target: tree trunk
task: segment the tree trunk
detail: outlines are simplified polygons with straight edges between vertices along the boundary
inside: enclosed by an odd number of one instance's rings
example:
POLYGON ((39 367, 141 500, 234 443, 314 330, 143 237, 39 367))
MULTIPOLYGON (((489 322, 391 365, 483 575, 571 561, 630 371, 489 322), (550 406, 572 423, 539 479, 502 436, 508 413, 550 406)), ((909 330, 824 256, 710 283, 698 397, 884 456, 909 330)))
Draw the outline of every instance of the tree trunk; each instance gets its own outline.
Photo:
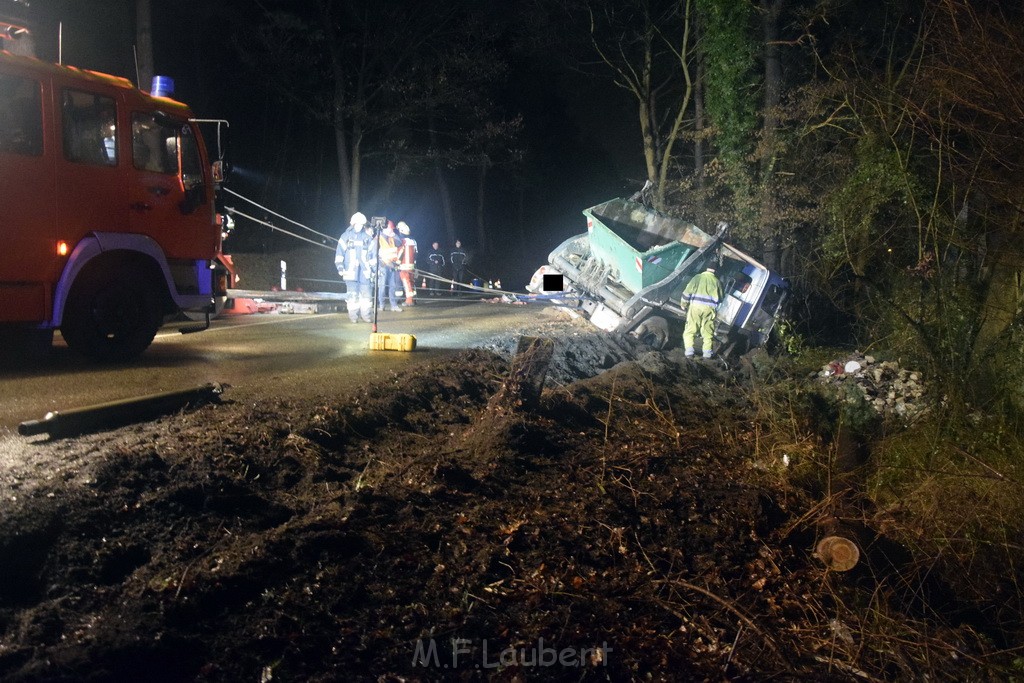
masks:
POLYGON ((373 203, 386 206, 390 204, 391 200, 395 193, 396 188, 399 188, 409 174, 409 161, 407 157, 399 155, 395 165, 387 175, 384 182, 380 187, 378 191, 374 194, 373 203))
POLYGON ((136 12, 136 51, 138 88, 149 92, 154 74, 154 62, 150 0, 136 0, 135 6, 136 12))
POLYGON ((703 135, 705 124, 704 95, 704 70, 703 65, 699 65, 695 84, 694 103, 695 110, 694 129, 694 173, 697 179, 697 188, 703 191, 705 178, 705 141, 703 135))
POLYGON ((349 160, 350 156, 349 143, 345 126, 345 122, 342 114, 345 100, 343 85, 337 84, 335 88, 334 101, 334 120, 335 148, 338 161, 341 196, 346 215, 349 215, 357 210, 358 204, 358 187, 354 180, 358 171, 353 167, 357 163, 356 154, 352 153, 352 166, 349 160))
POLYGON ((435 165, 435 179, 437 183, 439 196, 441 203, 442 213, 444 220, 447 239, 449 245, 454 245, 456 238, 455 224, 452 207, 451 193, 447 183, 442 165, 438 161, 435 165))
POLYGON ((684 30, 681 45, 679 46, 680 64, 685 83, 685 89, 681 102, 678 103, 674 123, 662 142, 658 187, 656 198, 656 204, 658 208, 663 208, 669 170, 673 163, 672 150, 682 131, 693 92, 693 85, 688 58, 690 53, 689 40, 691 25, 691 0, 685 0, 684 30))
MULTIPOLYGON (((289 174, 287 174, 289 151, 291 145, 291 137, 295 114, 293 106, 288 105, 284 118, 280 138, 274 141, 278 147, 276 176, 272 195, 269 199, 269 206, 273 207, 282 213, 285 191, 285 179, 289 174)), ((280 239, 281 233, 273 232, 274 238, 280 239)))
POLYGON ((775 143, 778 126, 778 108, 781 102, 782 82, 782 68, 779 41, 779 19, 786 0, 761 0, 764 47, 764 100, 763 131, 768 142, 772 143, 768 149, 774 161, 775 143))
POLYGON ((764 93, 762 135, 763 152, 760 166, 761 218, 767 232, 764 236, 764 264, 771 269, 777 269, 779 264, 780 237, 775 221, 771 220, 773 203, 772 198, 774 169, 777 157, 778 109, 781 103, 782 81, 782 69, 778 39, 779 33, 778 22, 785 0, 760 0, 764 46, 764 93))
MULTIPOLYGON (((654 109, 651 90, 652 60, 652 54, 649 40, 645 46, 644 62, 642 69, 641 82, 641 90, 638 94, 638 110, 643 146, 643 152, 649 181, 656 184, 659 176, 657 168, 658 149, 656 124, 654 120, 654 109)), ((659 198, 662 188, 658 188, 659 198)))
MULTIPOLYGON (((354 121, 350 147, 351 149, 350 164, 342 174, 343 192, 347 189, 347 203, 353 212, 357 209, 361 201, 361 177, 362 157, 361 152, 362 128, 358 121, 354 121)), ((343 127, 340 135, 345 136, 343 127)))
MULTIPOLYGON (((280 126, 278 122, 281 116, 279 112, 273 112, 274 104, 268 97, 263 109, 264 114, 262 124, 260 151, 260 162, 258 168, 270 168, 276 158, 276 149, 272 146, 277 143, 280 135, 280 126)), ((264 203, 269 200, 273 181, 270 173, 260 174, 261 182, 261 190, 260 199, 264 203)))
POLYGON ((489 250, 489 246, 486 233, 485 218, 485 207, 486 183, 489 166, 489 161, 485 154, 478 165, 477 190, 477 207, 476 216, 477 242, 476 249, 478 254, 486 254, 489 250))
POLYGON ((521 248, 526 245, 527 240, 525 226, 526 215, 525 206, 525 189, 521 184, 517 189, 517 221, 516 219, 518 243, 521 248))
POLYGON ((976 286, 981 287, 983 292, 981 308, 985 313, 972 349, 972 358, 981 358, 996 339, 1016 320, 1021 304, 1024 299, 1024 278, 1018 265, 1014 263, 1005 263, 995 260, 987 280, 982 278, 976 286))
POLYGON ((361 131, 357 122, 353 122, 352 136, 350 140, 346 126, 345 109, 348 103, 348 95, 345 78, 346 74, 345 65, 339 47, 339 39, 336 32, 330 0, 322 0, 319 4, 323 22, 331 52, 330 59, 334 81, 333 96, 333 120, 336 154, 338 159, 340 190, 346 219, 359 208, 361 162, 360 155, 360 139, 361 131))
POLYGON ((323 179, 326 175, 324 145, 317 145, 316 179, 316 187, 314 199, 314 205, 312 214, 317 222, 323 224, 329 224, 332 222, 326 217, 321 217, 321 211, 323 204, 323 179))
MULTIPOLYGON (((452 207, 451 193, 444 172, 444 168, 440 156, 436 156, 434 160, 434 169, 445 227, 449 245, 454 245, 456 238, 456 233, 454 217, 452 207)), ((428 125, 431 149, 437 154, 440 149, 436 134, 437 128, 435 118, 429 117, 428 125)))

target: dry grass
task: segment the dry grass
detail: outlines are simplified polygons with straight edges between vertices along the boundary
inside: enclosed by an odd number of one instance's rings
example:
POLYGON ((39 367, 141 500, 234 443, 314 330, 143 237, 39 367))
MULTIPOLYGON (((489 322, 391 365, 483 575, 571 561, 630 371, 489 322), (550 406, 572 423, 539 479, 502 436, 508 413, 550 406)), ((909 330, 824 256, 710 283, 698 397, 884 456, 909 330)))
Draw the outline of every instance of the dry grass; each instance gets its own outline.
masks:
POLYGON ((824 522, 864 529, 900 549, 906 557, 895 565, 872 562, 859 569, 876 588, 868 605, 850 589, 848 576, 825 573, 820 592, 806 603, 822 631, 800 635, 818 640, 819 661, 829 662, 837 676, 866 680, 955 680, 959 672, 973 668, 1007 681, 1013 673, 997 674, 1007 662, 1022 662, 1024 627, 1024 442, 993 419, 972 415, 951 416, 940 411, 910 427, 888 426, 878 432, 858 431, 855 440, 869 454, 865 463, 853 473, 838 471, 840 422, 858 418, 812 383, 788 378, 806 376, 814 369, 770 366, 758 368, 749 396, 754 412, 753 463, 766 485, 793 492, 794 500, 809 495, 812 502, 783 530, 783 534, 818 534, 824 522), (952 625, 955 636, 944 630, 938 624, 952 625))

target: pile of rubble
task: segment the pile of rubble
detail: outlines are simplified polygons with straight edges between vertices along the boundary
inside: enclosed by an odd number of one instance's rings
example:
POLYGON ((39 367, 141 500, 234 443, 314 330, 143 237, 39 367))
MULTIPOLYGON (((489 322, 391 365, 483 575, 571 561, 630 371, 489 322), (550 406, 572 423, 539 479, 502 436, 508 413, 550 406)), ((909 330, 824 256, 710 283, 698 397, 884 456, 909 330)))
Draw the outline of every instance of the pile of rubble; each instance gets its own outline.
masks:
POLYGON ((883 417, 898 417, 910 421, 928 410, 928 406, 924 398, 926 391, 921 372, 903 369, 894 361, 877 361, 873 356, 855 353, 844 360, 836 360, 824 366, 816 375, 828 384, 854 386, 863 393, 866 401, 883 417))

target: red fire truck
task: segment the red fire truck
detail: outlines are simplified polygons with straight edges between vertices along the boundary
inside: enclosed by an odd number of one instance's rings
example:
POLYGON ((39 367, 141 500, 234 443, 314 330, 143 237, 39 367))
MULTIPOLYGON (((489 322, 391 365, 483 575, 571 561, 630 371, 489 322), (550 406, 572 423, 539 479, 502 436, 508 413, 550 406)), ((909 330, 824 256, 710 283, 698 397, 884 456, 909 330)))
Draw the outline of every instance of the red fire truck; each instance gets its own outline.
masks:
POLYGON ((93 359, 111 361, 130 359, 146 349, 165 320, 183 313, 208 319, 226 299, 227 272, 220 260, 221 230, 215 206, 215 184, 221 180, 221 162, 209 159, 198 125, 187 106, 155 91, 143 93, 127 79, 0 52, 0 331, 32 331, 48 340, 58 328, 69 347, 93 359))

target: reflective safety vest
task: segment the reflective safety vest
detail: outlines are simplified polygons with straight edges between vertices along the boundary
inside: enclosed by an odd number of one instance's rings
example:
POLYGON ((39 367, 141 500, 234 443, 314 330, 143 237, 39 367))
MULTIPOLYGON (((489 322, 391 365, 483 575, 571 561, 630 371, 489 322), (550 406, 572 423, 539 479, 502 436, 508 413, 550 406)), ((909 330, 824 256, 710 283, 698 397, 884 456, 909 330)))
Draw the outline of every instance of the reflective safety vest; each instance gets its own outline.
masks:
POLYGON ((716 309, 723 297, 722 287, 715 273, 710 271, 705 271, 692 278, 683 291, 682 300, 683 304, 708 306, 716 309))
POLYGON ((372 237, 364 231, 356 231, 351 225, 342 235, 336 248, 335 263, 339 273, 344 280, 356 281, 362 278, 369 278, 372 267, 367 260, 371 252, 372 237))
POLYGON ((399 255, 400 264, 399 269, 404 271, 407 270, 409 271, 414 270, 417 256, 417 244, 415 240, 409 237, 405 237, 400 248, 399 255))
POLYGON ((394 267, 398 264, 399 246, 398 236, 389 236, 385 234, 381 234, 379 238, 379 257, 382 264, 388 267, 394 267))

